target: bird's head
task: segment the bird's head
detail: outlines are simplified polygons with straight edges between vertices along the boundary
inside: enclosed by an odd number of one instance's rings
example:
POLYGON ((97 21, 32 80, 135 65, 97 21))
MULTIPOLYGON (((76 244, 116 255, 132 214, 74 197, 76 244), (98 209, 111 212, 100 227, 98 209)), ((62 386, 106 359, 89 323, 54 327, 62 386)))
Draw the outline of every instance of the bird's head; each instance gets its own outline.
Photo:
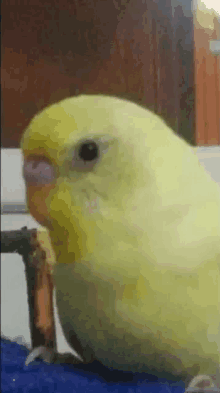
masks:
POLYGON ((103 220, 108 220, 108 227, 115 232, 112 226, 131 216, 133 211, 138 208, 143 189, 145 204, 150 209, 157 199, 161 197, 157 189, 163 180, 168 163, 173 169, 173 158, 165 153, 172 143, 172 133, 160 118, 151 112, 133 103, 118 98, 99 95, 81 96, 64 100, 45 109, 34 118, 24 133, 21 145, 24 156, 24 167, 23 172, 27 187, 27 199, 30 212, 37 221, 52 232, 59 233, 59 238, 54 242, 61 245, 68 238, 71 229, 71 240, 68 249, 69 254, 74 240, 73 232, 79 245, 79 255, 88 248, 92 249, 94 227, 100 225, 103 220), (88 231, 91 244, 88 245, 88 231), (58 226, 61 230, 55 230, 58 226))

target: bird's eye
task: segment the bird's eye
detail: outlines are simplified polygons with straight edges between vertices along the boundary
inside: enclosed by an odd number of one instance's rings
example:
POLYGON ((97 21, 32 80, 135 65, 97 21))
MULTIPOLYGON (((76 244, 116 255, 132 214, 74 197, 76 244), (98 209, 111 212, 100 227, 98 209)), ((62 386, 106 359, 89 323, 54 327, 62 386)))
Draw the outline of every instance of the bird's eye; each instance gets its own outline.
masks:
POLYGON ((86 142, 82 144, 79 149, 79 156, 82 160, 87 161, 92 161, 97 159, 99 154, 99 150, 97 144, 94 142, 86 142))
POLYGON ((99 146, 96 142, 92 140, 87 140, 89 141, 85 141, 81 142, 77 149, 75 151, 72 162, 72 167, 77 170, 77 169, 81 171, 81 170, 85 171, 93 169, 94 166, 98 160, 100 156, 100 151, 99 146))

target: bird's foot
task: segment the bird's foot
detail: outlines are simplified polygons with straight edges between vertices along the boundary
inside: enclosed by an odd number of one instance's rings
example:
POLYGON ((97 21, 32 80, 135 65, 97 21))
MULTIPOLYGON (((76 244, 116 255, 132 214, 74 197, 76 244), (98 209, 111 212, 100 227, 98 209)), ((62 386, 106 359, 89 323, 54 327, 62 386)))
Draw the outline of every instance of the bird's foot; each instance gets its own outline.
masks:
POLYGON ((205 375, 197 375, 199 376, 194 377, 192 381, 190 383, 188 387, 185 392, 186 393, 220 393, 220 391, 214 383, 213 379, 209 376, 205 375))
POLYGON ((43 359, 46 363, 53 363, 54 361, 55 356, 55 352, 54 350, 44 346, 40 346, 33 349, 28 356, 25 362, 26 367, 36 359, 39 358, 43 359))
POLYGON ((45 362, 49 364, 61 364, 65 363, 72 364, 80 364, 84 362, 78 358, 80 357, 75 357, 73 354, 69 353, 61 354, 50 348, 43 346, 39 346, 32 350, 28 356, 25 362, 26 367, 27 366, 35 360, 35 359, 40 358, 45 362))

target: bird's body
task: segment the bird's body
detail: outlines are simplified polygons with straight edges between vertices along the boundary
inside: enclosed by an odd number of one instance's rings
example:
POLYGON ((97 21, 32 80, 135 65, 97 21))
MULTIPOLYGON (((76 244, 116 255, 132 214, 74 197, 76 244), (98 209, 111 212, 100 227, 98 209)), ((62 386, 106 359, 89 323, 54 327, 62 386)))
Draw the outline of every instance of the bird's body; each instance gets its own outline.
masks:
POLYGON ((150 372, 154 373, 167 372, 177 375, 215 374, 220 362, 220 277, 220 188, 204 171, 191 147, 169 129, 161 119, 149 111, 127 101, 99 95, 95 96, 81 96, 62 101, 46 109, 33 120, 24 134, 22 145, 25 158, 25 176, 28 188, 28 202, 31 213, 39 222, 48 228, 57 260, 53 273, 57 289, 57 305, 64 332, 70 344, 73 331, 77 334, 83 348, 88 348, 87 361, 94 357, 107 366, 125 370, 150 372))

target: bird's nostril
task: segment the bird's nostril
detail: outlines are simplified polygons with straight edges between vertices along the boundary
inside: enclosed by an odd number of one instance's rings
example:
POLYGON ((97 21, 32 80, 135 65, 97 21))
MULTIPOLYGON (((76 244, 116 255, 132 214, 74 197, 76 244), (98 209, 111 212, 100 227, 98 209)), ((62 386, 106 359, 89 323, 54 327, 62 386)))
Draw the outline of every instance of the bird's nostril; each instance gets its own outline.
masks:
POLYGON ((34 162, 32 165, 33 169, 36 169, 39 164, 39 162, 34 162))
POLYGON ((24 178, 27 183, 38 185, 46 184, 50 183, 54 180, 55 176, 55 171, 52 165, 47 162, 48 161, 36 159, 31 159, 33 160, 27 160, 24 164, 24 178))

